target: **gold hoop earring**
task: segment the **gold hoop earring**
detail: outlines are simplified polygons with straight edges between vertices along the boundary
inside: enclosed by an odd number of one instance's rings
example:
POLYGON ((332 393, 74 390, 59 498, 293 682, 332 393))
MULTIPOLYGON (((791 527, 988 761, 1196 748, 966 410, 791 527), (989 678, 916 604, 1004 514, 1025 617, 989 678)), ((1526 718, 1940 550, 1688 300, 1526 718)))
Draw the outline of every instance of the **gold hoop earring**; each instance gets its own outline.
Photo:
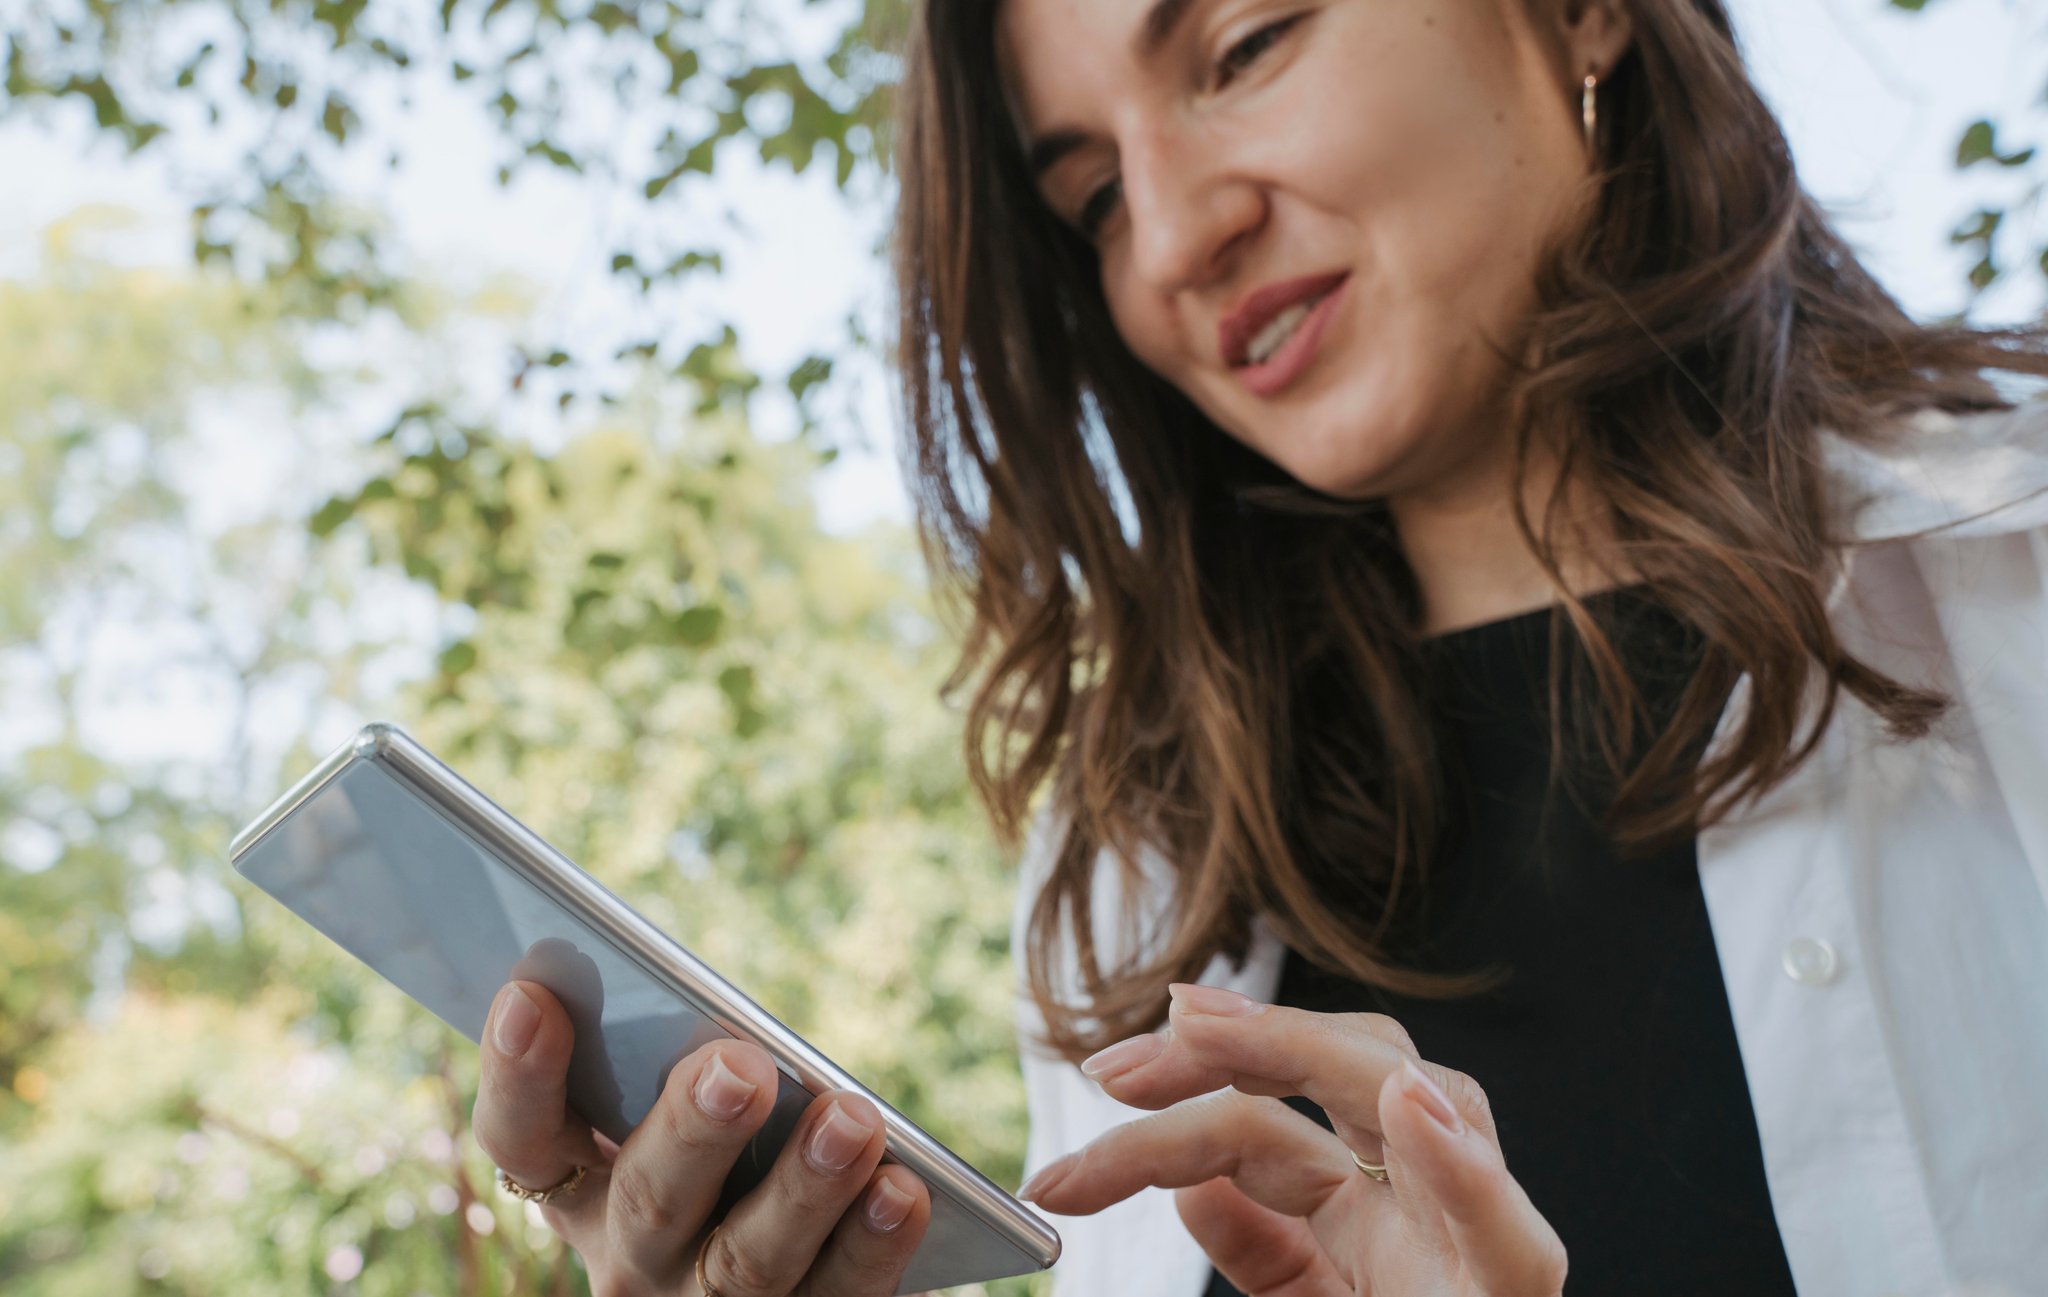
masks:
POLYGON ((1582 115, 1586 148, 1590 154, 1594 148, 1597 113, 1595 93, 1598 79, 1590 70, 1584 78, 1582 100, 1582 115))

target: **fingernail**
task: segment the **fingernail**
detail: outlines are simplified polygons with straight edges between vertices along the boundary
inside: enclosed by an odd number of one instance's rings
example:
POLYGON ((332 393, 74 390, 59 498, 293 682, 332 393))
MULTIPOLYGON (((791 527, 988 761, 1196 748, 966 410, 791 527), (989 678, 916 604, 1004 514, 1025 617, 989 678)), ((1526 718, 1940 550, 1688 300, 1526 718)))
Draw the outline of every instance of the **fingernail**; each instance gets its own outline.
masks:
POLYGON ((723 1062, 721 1054, 714 1054, 711 1061, 702 1071, 693 1091, 694 1101, 706 1114, 721 1122, 731 1121, 744 1111, 758 1087, 730 1070, 723 1062))
POLYGON ((883 1179, 870 1192, 865 1211, 866 1219, 871 1229, 879 1233, 889 1233, 901 1226, 907 1217, 914 1203, 914 1198, 896 1186, 891 1180, 883 1179))
POLYGON ((1049 1190, 1064 1178, 1075 1166, 1078 1154, 1069 1154, 1046 1165, 1026 1181, 1017 1194, 1020 1199, 1035 1202, 1038 1196, 1049 1190))
POLYGON ((512 984, 502 1000, 494 1028, 494 1041, 499 1051, 509 1057, 518 1057, 529 1047, 536 1033, 540 1017, 538 1007, 516 984, 512 984))
POLYGON ((815 1168, 824 1173, 833 1174, 845 1170, 855 1159, 867 1144, 871 1132, 834 1101, 828 1108, 807 1146, 807 1157, 815 1168))
POLYGON ((1218 1016, 1244 1017, 1260 1013, 1268 1006, 1238 993, 1222 988, 1180 983, 1169 986, 1169 993, 1185 1012, 1218 1016))
POLYGON ((1133 1069, 1160 1056, 1166 1047, 1168 1033, 1161 1031, 1131 1038, 1110 1046, 1082 1061, 1079 1068, 1089 1079, 1100 1081, 1133 1069))
POLYGON ((1451 1135, 1461 1134, 1465 1128, 1464 1123, 1442 1091, 1410 1060, 1404 1058, 1401 1070, 1401 1079, 1405 1092, 1451 1135))

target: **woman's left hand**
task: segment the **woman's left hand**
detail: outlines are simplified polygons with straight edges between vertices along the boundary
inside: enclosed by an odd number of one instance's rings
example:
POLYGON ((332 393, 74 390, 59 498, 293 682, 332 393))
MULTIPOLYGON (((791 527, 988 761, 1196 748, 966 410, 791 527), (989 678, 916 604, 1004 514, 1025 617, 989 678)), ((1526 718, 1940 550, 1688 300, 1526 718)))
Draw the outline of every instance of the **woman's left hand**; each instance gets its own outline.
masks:
POLYGON ((1174 1188, 1180 1217, 1223 1275, 1241 1290, 1262 1297, 1423 1297, 1558 1297, 1567 1268, 1564 1246, 1505 1166, 1484 1093, 1470 1078, 1422 1061, 1399 1023, 1376 1014, 1327 1015, 1263 1004, 1217 988, 1175 984, 1167 1028, 1106 1049, 1083 1065, 1111 1096, 1131 1105, 1164 1111, 1113 1129, 1077 1152, 1043 1168, 1019 1194, 1057 1214, 1092 1214, 1149 1186, 1174 1188), (1334 1135, 1278 1100, 1305 1095, 1331 1117, 1334 1135), (1386 1183, 1368 1176, 1355 1164, 1352 1153, 1388 1168, 1386 1183))

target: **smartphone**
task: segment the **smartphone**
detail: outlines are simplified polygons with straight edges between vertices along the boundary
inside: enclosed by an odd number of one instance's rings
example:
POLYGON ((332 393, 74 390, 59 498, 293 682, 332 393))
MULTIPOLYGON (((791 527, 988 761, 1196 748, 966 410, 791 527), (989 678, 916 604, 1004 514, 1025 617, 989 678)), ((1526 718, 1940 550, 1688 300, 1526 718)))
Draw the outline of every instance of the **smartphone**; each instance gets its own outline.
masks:
POLYGON ((723 1037, 750 1041, 771 1053, 781 1074, 776 1106, 724 1185, 721 1211, 760 1182, 811 1100, 827 1090, 848 1089, 871 1099, 886 1121, 886 1158, 916 1171, 931 1191, 932 1221, 897 1290, 910 1293, 1043 1270, 1057 1260, 1061 1241, 1050 1225, 827 1058, 393 725, 371 723, 308 774, 233 838, 229 856, 240 873, 472 1041, 478 1041, 497 990, 515 977, 546 985, 566 1007, 576 1032, 567 1085, 570 1104, 595 1128, 620 1143, 654 1105, 672 1066, 704 1044, 723 1037))

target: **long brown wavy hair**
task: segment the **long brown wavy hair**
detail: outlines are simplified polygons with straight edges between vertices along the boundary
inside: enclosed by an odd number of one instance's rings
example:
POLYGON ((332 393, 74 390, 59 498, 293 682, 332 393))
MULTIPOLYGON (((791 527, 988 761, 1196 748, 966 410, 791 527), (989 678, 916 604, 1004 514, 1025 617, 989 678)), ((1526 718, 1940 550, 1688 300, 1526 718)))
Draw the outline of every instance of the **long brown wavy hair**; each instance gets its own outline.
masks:
MULTIPOLYGON (((1255 912, 1311 962, 1400 994, 1468 994, 1488 979, 1404 968, 1391 947, 1446 828, 1447 778, 1424 699, 1421 600, 1383 505, 1317 497, 1237 442, 1133 357, 1111 324, 1091 247, 1056 220, 1031 182, 1003 100, 995 53, 996 0, 923 0, 913 22, 900 96, 896 263, 907 466, 933 575, 964 621, 964 650, 948 690, 966 694, 967 765, 1000 833, 1019 840, 1049 779, 1058 855, 1029 915, 1026 967, 1050 1049, 1073 1059, 1162 1021, 1168 981, 1193 979, 1218 952, 1242 958, 1255 912), (1174 872, 1168 926, 1105 966, 1089 901, 1098 860, 1121 869, 1127 887, 1146 849, 1174 872)), ((1634 0, 1634 46, 1606 80, 1588 204, 1539 266, 1537 303, 1509 385, 1518 479, 1534 445, 1557 446, 1564 473, 1539 519, 1514 495, 1516 524, 1549 575, 1591 685, 1582 695, 1616 792, 1605 825, 1623 852, 1642 851, 1710 824, 1805 760, 1846 688, 1901 740, 1924 733, 1948 700, 1870 668, 1837 641, 1824 604, 1840 541, 1829 535, 1819 430, 1873 440, 1922 407, 1961 412, 2009 407, 1985 370, 2048 375, 2048 329, 1918 325, 1870 276, 1799 183, 1785 137, 1746 73, 1722 0, 1634 0), (1564 585, 1553 537, 1554 512, 1570 481, 1604 504, 1621 558, 1646 594, 1698 632, 1704 652, 1670 722, 1655 732, 1601 619, 1564 585), (1704 763, 1697 745, 1743 673, 1751 686, 1739 723, 1704 763), (1799 722, 1817 668, 1823 689, 1811 727, 1799 722)))

